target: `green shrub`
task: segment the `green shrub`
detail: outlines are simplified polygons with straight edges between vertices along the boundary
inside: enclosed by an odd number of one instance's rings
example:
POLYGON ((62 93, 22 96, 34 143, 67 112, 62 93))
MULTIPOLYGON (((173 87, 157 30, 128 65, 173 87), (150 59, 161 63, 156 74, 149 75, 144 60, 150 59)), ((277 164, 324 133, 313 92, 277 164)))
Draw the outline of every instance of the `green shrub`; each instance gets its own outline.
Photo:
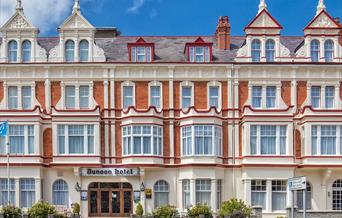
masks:
POLYGON ((135 215, 142 216, 144 212, 144 211, 142 206, 140 202, 139 202, 136 207, 135 213, 137 214, 135 215))
POLYGON ((63 214, 59 213, 55 214, 54 214, 53 218, 67 218, 67 216, 63 214))
POLYGON ((3 207, 1 212, 3 213, 4 217, 5 218, 20 218, 21 216, 21 209, 14 206, 5 206, 3 207))
POLYGON ((205 218, 211 218, 212 216, 212 212, 208 206, 206 205, 198 204, 195 206, 190 208, 189 207, 187 211, 188 217, 193 218, 198 218, 199 216, 200 215, 204 215, 205 218))
POLYGON ((50 215, 54 215, 57 213, 55 207, 47 202, 39 202, 35 204, 28 210, 28 214, 30 218, 47 218, 49 214, 50 215))
POLYGON ((79 214, 80 212, 80 204, 78 203, 73 203, 72 206, 72 213, 75 214, 79 214))
POLYGON ((178 213, 178 212, 175 206, 167 205, 165 206, 158 207, 153 211, 153 215, 156 217, 161 218, 171 218, 178 213))
POLYGON ((245 204, 242 200, 238 200, 234 198, 228 201, 222 202, 222 205, 220 211, 219 209, 219 213, 220 217, 230 216, 231 217, 248 217, 251 215, 252 211, 250 207, 245 204))

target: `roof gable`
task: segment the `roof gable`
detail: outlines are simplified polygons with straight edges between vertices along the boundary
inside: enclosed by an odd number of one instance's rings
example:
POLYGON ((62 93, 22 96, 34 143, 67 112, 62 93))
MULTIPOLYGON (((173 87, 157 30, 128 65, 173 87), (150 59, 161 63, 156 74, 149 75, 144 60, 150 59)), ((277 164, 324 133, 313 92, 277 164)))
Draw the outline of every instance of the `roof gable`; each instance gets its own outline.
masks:
POLYGON ((283 28, 275 19, 266 9, 263 9, 245 28, 246 29, 281 29, 283 28))
POLYGON ((129 47, 134 46, 147 46, 154 47, 154 43, 149 43, 145 41, 142 37, 139 37, 136 42, 128 42, 127 44, 129 47))
POLYGON ((71 16, 68 17, 60 27, 60 29, 95 29, 95 27, 91 24, 78 12, 73 12, 71 16))
POLYGON ((31 30, 36 29, 38 28, 34 27, 24 15, 22 12, 18 11, 16 11, 14 15, 1 27, 1 30, 11 30, 24 29, 31 30))
POLYGON ((327 10, 322 10, 319 14, 315 16, 313 20, 304 28, 306 29, 338 29, 342 27, 325 11, 327 10))

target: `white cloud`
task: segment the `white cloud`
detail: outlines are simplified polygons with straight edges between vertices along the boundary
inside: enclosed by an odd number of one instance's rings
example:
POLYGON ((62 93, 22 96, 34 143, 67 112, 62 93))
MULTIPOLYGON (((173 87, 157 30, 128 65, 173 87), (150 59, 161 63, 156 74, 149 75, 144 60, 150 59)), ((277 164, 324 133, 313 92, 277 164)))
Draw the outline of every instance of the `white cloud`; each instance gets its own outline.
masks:
MULTIPOLYGON (((42 33, 45 33, 55 29, 64 21, 71 12, 73 3, 73 0, 22 0, 25 16, 30 20, 32 24, 39 28, 42 33)), ((16 0, 0 0, 0 27, 13 15, 15 10, 16 0)))
POLYGON ((143 5, 146 1, 147 0, 133 0, 133 5, 127 9, 128 12, 133 13, 137 13, 139 10, 143 5))

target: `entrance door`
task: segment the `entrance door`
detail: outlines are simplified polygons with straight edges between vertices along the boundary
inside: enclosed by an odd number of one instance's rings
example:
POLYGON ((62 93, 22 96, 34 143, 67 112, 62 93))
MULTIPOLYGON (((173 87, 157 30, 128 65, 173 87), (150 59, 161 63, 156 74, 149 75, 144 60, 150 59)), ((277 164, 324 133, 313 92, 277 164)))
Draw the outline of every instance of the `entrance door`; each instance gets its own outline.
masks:
POLYGON ((88 198, 89 216, 92 217, 122 217, 127 216, 129 217, 132 212, 132 186, 128 183, 92 183, 89 187, 88 193, 89 199, 88 198))

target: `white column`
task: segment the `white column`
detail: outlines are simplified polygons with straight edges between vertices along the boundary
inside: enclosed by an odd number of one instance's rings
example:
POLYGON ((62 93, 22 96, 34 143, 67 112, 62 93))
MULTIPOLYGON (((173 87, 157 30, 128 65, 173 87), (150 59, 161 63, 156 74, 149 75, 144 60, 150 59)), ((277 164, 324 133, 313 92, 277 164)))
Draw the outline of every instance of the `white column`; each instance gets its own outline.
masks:
POLYGON ((217 197, 217 183, 216 185, 217 180, 216 179, 212 179, 211 182, 211 207, 214 212, 218 211, 217 210, 217 201, 216 203, 217 197))
POLYGON ((109 93, 108 92, 108 88, 109 84, 108 80, 105 80, 104 83, 104 108, 108 108, 109 107, 108 100, 109 93))
POLYGON ((266 189, 266 211, 268 212, 272 212, 272 180, 267 180, 266 189))
MULTIPOLYGON (((305 125, 304 123, 304 145, 301 146, 304 148, 304 154, 303 151, 302 152, 305 156, 309 156, 312 155, 311 137, 311 124, 306 123, 305 125)), ((318 151, 318 147, 320 147, 321 146, 317 146, 317 153, 318 151)), ((317 145, 319 145, 318 143, 317 145)))
POLYGON ((77 62, 79 61, 79 40, 77 39, 75 39, 75 48, 74 57, 74 61, 77 62))
POLYGON ((277 156, 280 155, 280 127, 278 124, 276 127, 276 154, 277 156))
MULTIPOLYGON (((280 84, 276 86, 276 107, 279 108, 281 104, 282 101, 283 103, 283 100, 281 96, 281 88, 282 84, 280 82, 280 84)), ((266 101, 266 96, 265 99, 266 101)), ((266 90, 265 91, 266 93, 266 90)))
POLYGON ((22 109, 22 87, 20 86, 18 86, 18 109, 22 109))
POLYGON ((89 55, 88 59, 90 62, 94 61, 94 57, 95 55, 93 51, 94 43, 94 34, 92 34, 92 38, 89 42, 89 55))
POLYGON ((180 209, 180 211, 184 211, 185 208, 183 208, 183 200, 184 202, 183 195, 183 190, 182 181, 180 178, 177 182, 177 197, 178 201, 177 204, 178 206, 176 207, 180 209))
POLYGON ((15 205, 16 207, 20 207, 20 180, 19 178, 15 178, 15 205))
POLYGON ((41 141, 40 137, 38 137, 40 134, 40 126, 41 125, 38 124, 34 125, 34 136, 35 134, 34 140, 35 144, 34 145, 34 154, 43 155, 42 150, 40 146, 40 139, 41 141))
POLYGON ((192 205, 196 205, 196 193, 195 184, 196 186, 195 182, 195 179, 190 179, 190 204, 192 205))
POLYGON ((340 93, 340 85, 338 82, 335 86, 334 93, 334 108, 336 109, 340 109, 342 105, 341 106, 340 93))
POLYGON ((266 108, 266 91, 267 87, 268 86, 264 85, 262 87, 262 91, 261 106, 262 108, 266 108))
POLYGON ((45 99, 46 111, 49 112, 50 112, 51 108, 51 84, 49 79, 46 79, 45 82, 45 99))
POLYGON ((249 179, 245 179, 244 181, 243 179, 244 189, 244 199, 247 204, 251 204, 251 180, 249 179))
MULTIPOLYGON (((76 85, 75 88, 75 108, 80 108, 80 106, 79 101, 80 103, 79 98, 79 85, 76 85)), ((90 86, 90 91, 89 89, 90 94, 89 95, 93 94, 92 93, 92 91, 91 87, 93 86, 90 86)))
POLYGON ((306 105, 304 105, 302 106, 311 105, 311 83, 307 82, 307 96, 306 105))
MULTIPOLYGON (((174 162, 174 124, 173 120, 170 119, 169 131, 169 137, 170 155, 171 159, 170 160, 170 164, 173 164, 174 162)), ((173 90, 174 83, 172 79, 170 79, 169 82, 169 97, 168 95, 169 101, 169 107, 170 109, 174 109, 174 88, 173 90)), ((169 115, 170 118, 173 118, 174 116, 174 111, 172 110, 170 110, 169 115)), ((169 70, 169 77, 173 77, 173 68, 172 68, 170 69, 169 70)))
MULTIPOLYGON (((304 45, 306 45, 306 53, 308 58, 311 57, 310 45, 311 41, 311 36, 307 36, 306 38, 305 36, 305 40, 304 45)), ((311 59, 306 60, 309 61, 311 61, 311 59)))
POLYGON ((39 178, 35 178, 35 198, 36 202, 38 202, 42 200, 41 184, 41 179, 39 178))
MULTIPOLYGON (((36 57, 37 59, 36 54, 36 48, 37 40, 35 39, 32 40, 31 55, 31 60, 32 62, 36 62, 36 57)), ((36 33, 35 36, 36 37, 37 37, 36 33)))
POLYGON ((21 58, 22 54, 22 51, 21 53, 22 49, 22 42, 20 37, 17 42, 18 43, 17 46, 18 44, 17 51, 17 62, 22 62, 22 56, 21 58))

